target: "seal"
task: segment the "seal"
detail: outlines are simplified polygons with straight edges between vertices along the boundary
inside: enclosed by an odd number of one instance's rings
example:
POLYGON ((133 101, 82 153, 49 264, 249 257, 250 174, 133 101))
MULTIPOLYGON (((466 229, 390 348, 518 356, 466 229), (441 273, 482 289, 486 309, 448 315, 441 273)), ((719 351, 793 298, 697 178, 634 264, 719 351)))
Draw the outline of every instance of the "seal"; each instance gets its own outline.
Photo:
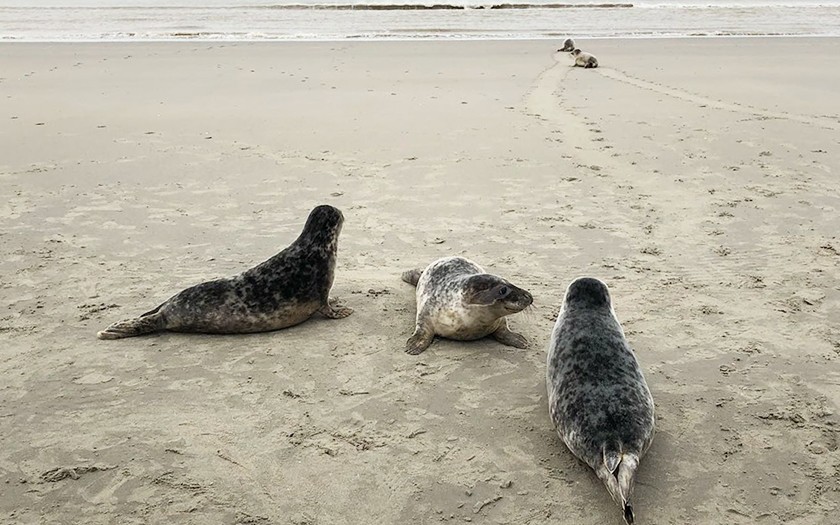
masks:
POLYGON ((311 211, 301 234, 293 243, 276 255, 258 265, 235 276, 204 282, 181 291, 156 308, 136 318, 115 323, 97 334, 100 339, 117 339, 166 330, 173 331, 223 334, 260 332, 281 329, 301 323, 317 311, 327 318, 338 319, 346 317, 353 312, 352 308, 337 306, 329 300, 329 292, 333 284, 338 238, 344 220, 341 211, 331 206, 321 205, 311 211))
POLYGON ((571 53, 575 58, 575 66, 579 67, 588 68, 598 68, 598 62, 597 58, 589 53, 581 51, 580 49, 574 49, 571 53))
POLYGON ((607 286, 598 279, 585 277, 577 279, 568 286, 563 304, 552 334, 547 357, 547 386, 550 417, 559 435, 572 453, 592 468, 623 511, 624 520, 631 525, 635 520, 631 501, 636 471, 654 436, 654 402, 636 358, 613 311, 607 286))
POLYGON ((575 50, 575 44, 573 40, 574 39, 568 38, 564 41, 564 46, 556 51, 561 52, 571 52, 575 50))
POLYGON ((505 316, 521 311, 533 302, 531 294, 500 277, 486 273, 478 264, 461 257, 445 257, 433 262, 423 270, 417 269, 404 272, 401 278, 406 282, 416 286, 417 310, 415 332, 407 341, 405 351, 412 355, 420 354, 432 344, 435 335, 457 340, 474 340, 490 335, 503 344, 520 348, 527 348, 527 341, 525 337, 509 329, 505 316))

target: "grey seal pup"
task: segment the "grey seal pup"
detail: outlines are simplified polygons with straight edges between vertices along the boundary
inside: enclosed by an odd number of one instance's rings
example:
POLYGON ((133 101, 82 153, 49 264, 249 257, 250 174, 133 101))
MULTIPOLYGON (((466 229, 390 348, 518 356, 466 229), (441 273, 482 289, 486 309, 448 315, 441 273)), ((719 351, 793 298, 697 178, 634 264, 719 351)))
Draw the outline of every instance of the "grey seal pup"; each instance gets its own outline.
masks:
POLYGON ((354 311, 350 308, 330 304, 329 293, 333 283, 337 251, 337 243, 344 219, 341 211, 331 206, 321 205, 311 211, 301 234, 291 245, 264 262, 235 276, 204 282, 181 291, 154 309, 136 318, 118 322, 97 333, 99 339, 116 339, 141 335, 164 330, 173 331, 224 334, 261 332, 285 328, 301 323, 317 311, 327 318, 338 319, 346 317, 354 311))
POLYGON ((592 468, 623 511, 624 520, 630 525, 635 521, 631 500, 636 472, 640 461, 651 444, 654 436, 654 402, 634 353, 627 343, 622 328, 613 311, 608 287, 598 279, 584 277, 573 281, 569 286, 549 344, 546 379, 550 417, 559 435, 573 454, 592 468))
POLYGON ((407 342, 405 351, 413 356, 419 354, 431 345, 435 335, 457 340, 474 340, 490 335, 503 344, 520 348, 527 348, 527 341, 525 337, 509 330, 505 316, 521 311, 533 302, 531 294, 500 277, 487 273, 477 264, 462 257, 446 257, 434 261, 423 270, 417 269, 404 272, 401 278, 406 282, 416 286, 417 310, 415 332, 407 342))
POLYGON ((596 57, 589 53, 581 51, 580 49, 574 49, 571 53, 575 60, 575 66, 579 67, 588 68, 598 68, 598 61, 596 57))
POLYGON ((564 42, 564 46, 556 51, 560 52, 572 52, 576 48, 573 39, 569 38, 567 38, 564 42))

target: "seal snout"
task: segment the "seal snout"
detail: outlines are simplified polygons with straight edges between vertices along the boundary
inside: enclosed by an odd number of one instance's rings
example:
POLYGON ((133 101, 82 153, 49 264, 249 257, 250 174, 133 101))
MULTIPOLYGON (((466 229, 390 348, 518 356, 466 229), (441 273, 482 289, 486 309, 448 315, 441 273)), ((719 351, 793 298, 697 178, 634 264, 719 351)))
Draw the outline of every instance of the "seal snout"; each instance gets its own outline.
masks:
POLYGON ((505 309, 514 312, 522 311, 533 303, 533 296, 527 291, 517 287, 511 286, 512 290, 504 300, 503 305, 505 309))

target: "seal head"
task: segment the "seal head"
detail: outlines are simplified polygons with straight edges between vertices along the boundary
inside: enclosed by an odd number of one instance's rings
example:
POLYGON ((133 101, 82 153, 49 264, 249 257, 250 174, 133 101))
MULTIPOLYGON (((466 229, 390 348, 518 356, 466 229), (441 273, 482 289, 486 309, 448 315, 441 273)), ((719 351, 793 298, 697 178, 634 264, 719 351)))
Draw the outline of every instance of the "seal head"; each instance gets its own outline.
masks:
POLYGON ((500 317, 521 311, 532 304, 533 299, 530 293, 512 284, 506 280, 490 274, 479 274, 465 279, 463 293, 463 300, 465 304, 492 308, 500 317))
POLYGON ((598 279, 587 277, 577 279, 570 284, 565 294, 564 303, 567 307, 570 305, 579 307, 590 308, 599 308, 604 307, 611 308, 611 300, 607 286, 598 279))
POLYGON ((335 251, 337 248, 337 241, 343 225, 344 217, 341 211, 334 207, 327 205, 320 205, 311 210, 303 229, 295 243, 307 244, 313 249, 324 251, 335 251))

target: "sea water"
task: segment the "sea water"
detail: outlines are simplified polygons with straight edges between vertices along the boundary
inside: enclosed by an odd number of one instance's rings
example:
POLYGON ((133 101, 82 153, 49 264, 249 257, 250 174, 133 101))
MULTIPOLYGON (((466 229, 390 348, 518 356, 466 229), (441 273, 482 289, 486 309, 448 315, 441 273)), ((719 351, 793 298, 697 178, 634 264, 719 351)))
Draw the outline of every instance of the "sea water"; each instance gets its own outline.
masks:
POLYGON ((773 35, 808 36, 840 36, 840 0, 631 0, 625 1, 571 0, 237 0, 0 0, 0 41, 226 40, 453 39, 519 39, 580 37, 762 36, 773 35))

